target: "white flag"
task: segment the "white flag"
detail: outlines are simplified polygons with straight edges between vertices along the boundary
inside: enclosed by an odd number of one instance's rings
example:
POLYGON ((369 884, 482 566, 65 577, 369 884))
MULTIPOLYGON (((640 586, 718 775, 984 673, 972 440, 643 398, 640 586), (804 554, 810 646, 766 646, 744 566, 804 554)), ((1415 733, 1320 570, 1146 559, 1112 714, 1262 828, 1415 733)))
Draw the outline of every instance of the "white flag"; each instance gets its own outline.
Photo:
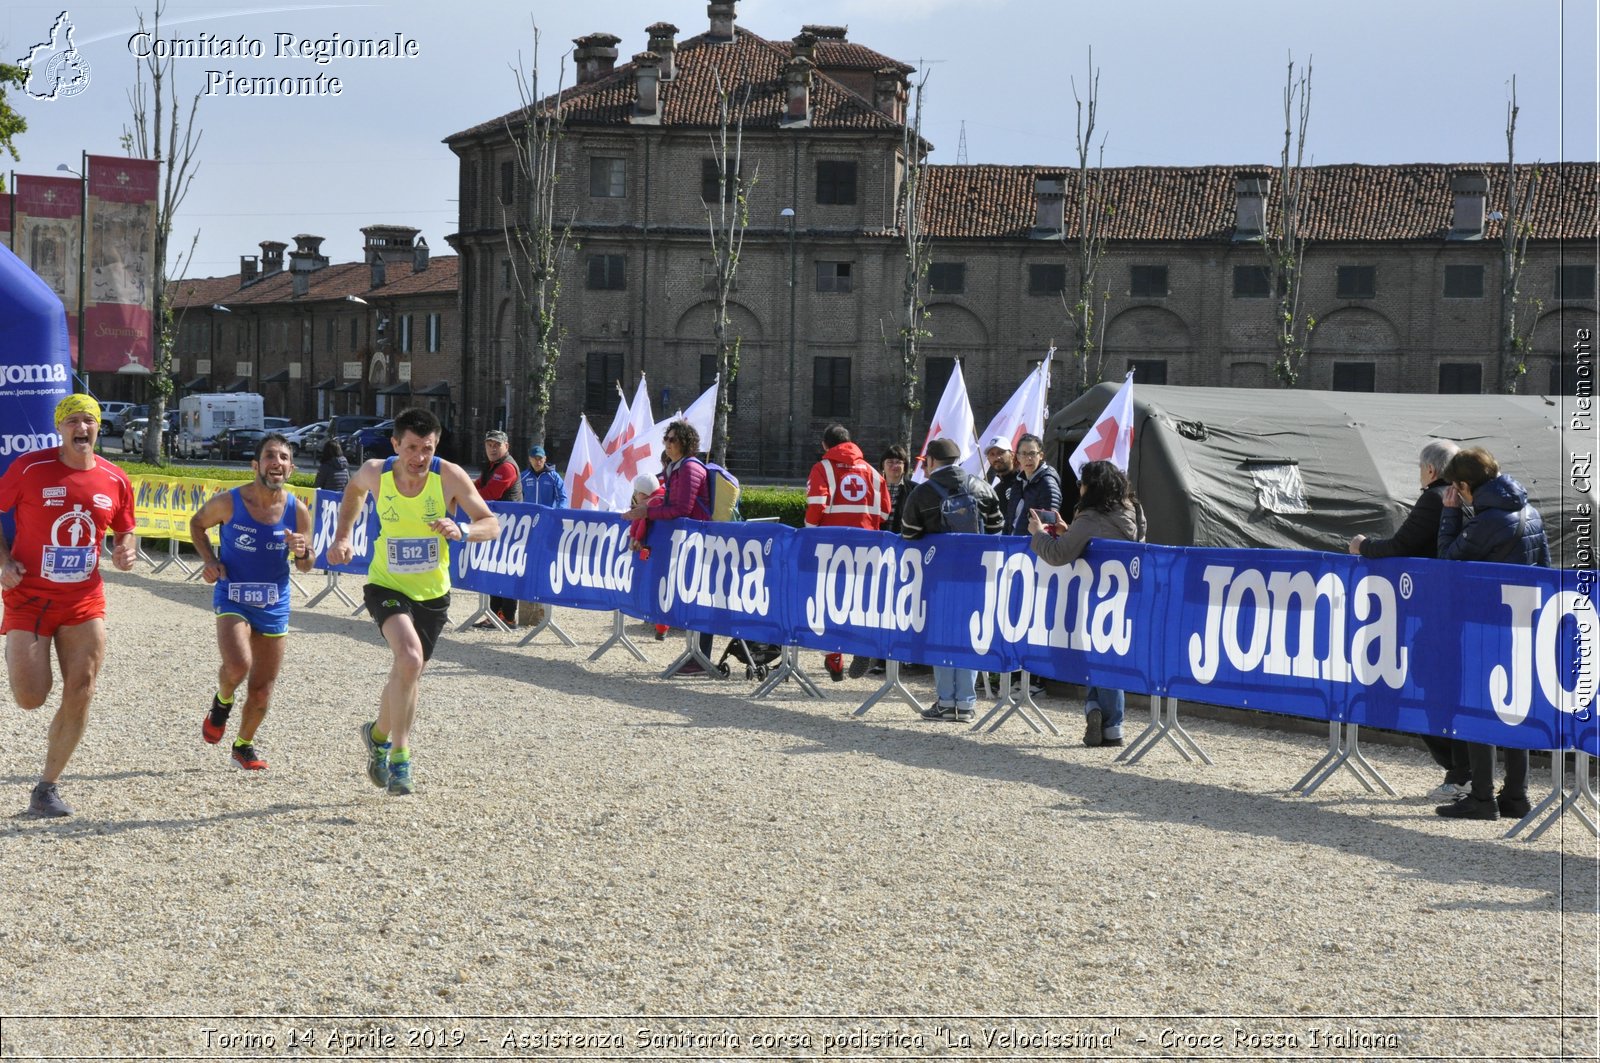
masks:
POLYGON ((1050 365, 1055 348, 1051 347, 1040 365, 1029 375, 979 436, 979 449, 962 463, 962 467, 973 476, 982 476, 986 465, 985 452, 996 437, 1004 438, 1011 451, 1015 454, 1018 439, 1024 434, 1032 434, 1043 438, 1048 413, 1046 403, 1048 394, 1050 365))
POLYGON ((711 446, 715 420, 719 375, 712 382, 709 388, 686 409, 678 415, 694 427, 699 435, 702 451, 708 452, 711 446))
POLYGON ((607 507, 619 510, 630 508, 634 479, 641 473, 657 477, 661 468, 663 428, 653 423, 648 393, 643 390, 642 383, 630 411, 628 426, 622 434, 622 441, 614 453, 608 456, 607 507))
POLYGON ((626 429, 629 418, 630 406, 626 396, 619 383, 617 387, 619 402, 618 408, 610 427, 601 441, 602 451, 608 455, 613 454, 619 444, 619 438, 626 429))
POLYGON ((1128 469, 1134 435, 1133 376, 1130 369, 1118 391, 1101 413, 1070 458, 1069 463, 1075 474, 1081 474, 1082 467, 1090 461, 1109 460, 1126 474, 1128 469))
POLYGON ((570 509, 598 509, 601 503, 602 496, 597 489, 605 475, 605 457, 599 440, 588 423, 586 416, 580 416, 580 425, 569 460, 565 477, 570 509))
POLYGON ((964 464, 967 459, 978 452, 975 434, 975 421, 965 386, 959 359, 955 364, 942 396, 933 416, 928 434, 916 459, 911 478, 913 482, 922 483, 927 477, 924 467, 928 445, 937 438, 948 438, 957 444, 962 453, 956 464, 964 464))

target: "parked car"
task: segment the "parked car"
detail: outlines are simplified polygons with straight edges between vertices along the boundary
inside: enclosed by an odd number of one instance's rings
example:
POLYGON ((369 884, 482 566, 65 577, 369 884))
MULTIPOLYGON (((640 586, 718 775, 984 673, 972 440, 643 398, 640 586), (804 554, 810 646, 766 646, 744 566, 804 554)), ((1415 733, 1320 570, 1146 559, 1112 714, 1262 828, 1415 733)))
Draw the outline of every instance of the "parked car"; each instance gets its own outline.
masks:
POLYGON ((141 450, 144 436, 148 422, 148 417, 141 416, 128 421, 124 427, 122 434, 122 449, 125 454, 132 454, 137 453, 141 450))
POLYGON ((297 454, 303 451, 312 456, 319 455, 322 447, 328 438, 327 432, 329 421, 324 420, 301 426, 284 429, 280 431, 289 442, 292 450, 297 454))
POLYGON ((381 423, 386 419, 370 415, 339 415, 331 418, 325 435, 338 441, 348 454, 349 449, 353 442, 353 436, 359 429, 381 423))
POLYGON ((268 416, 263 418, 263 427, 266 432, 277 432, 281 434, 293 427, 293 423, 289 418, 268 416))
POLYGON ((370 459, 388 457, 394 454, 392 439, 394 421, 389 419, 374 425, 361 428, 348 437, 349 441, 343 448, 348 459, 353 464, 370 459))
POLYGON ((135 404, 121 401, 106 401, 100 403, 102 415, 101 426, 101 436, 108 437, 119 435, 125 430, 127 422, 131 419, 129 411, 135 409, 135 404))
MULTIPOLYGON (((125 454, 139 454, 142 450, 148 426, 147 406, 142 408, 147 412, 128 421, 122 435, 122 449, 125 454)), ((173 441, 176 434, 179 415, 176 410, 168 410, 165 416, 166 430, 164 434, 163 449, 166 454, 171 455, 173 441)))
POLYGON ((243 428, 234 428, 225 430, 210 441, 208 448, 208 456, 216 460, 234 460, 249 461, 254 458, 260 442, 268 433, 265 429, 243 428))

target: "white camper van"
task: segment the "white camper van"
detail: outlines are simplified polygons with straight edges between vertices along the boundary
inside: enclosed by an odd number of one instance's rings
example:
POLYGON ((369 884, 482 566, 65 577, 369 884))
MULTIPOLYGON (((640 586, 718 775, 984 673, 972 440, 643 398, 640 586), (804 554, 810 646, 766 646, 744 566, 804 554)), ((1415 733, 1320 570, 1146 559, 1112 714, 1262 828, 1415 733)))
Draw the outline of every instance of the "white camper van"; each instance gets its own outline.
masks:
POLYGON ((264 423, 263 397, 254 393, 217 393, 186 396, 179 401, 180 418, 175 449, 180 458, 206 455, 208 441, 218 434, 230 428, 262 428, 264 423))

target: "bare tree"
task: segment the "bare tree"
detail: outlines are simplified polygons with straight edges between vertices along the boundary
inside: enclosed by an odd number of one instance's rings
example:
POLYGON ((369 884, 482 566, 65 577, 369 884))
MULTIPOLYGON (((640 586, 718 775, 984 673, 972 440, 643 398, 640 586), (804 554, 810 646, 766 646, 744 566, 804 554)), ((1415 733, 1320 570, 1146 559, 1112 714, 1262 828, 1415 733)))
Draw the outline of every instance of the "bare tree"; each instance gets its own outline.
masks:
MULTIPOLYGON (((169 283, 168 246, 174 219, 198 170, 197 151, 203 133, 195 129, 195 118, 201 93, 195 92, 185 117, 179 109, 172 57, 161 58, 154 52, 136 63, 136 85, 128 92, 133 127, 123 127, 122 144, 131 155, 156 161, 161 168, 155 234, 153 293, 153 319, 155 326, 155 348, 148 421, 141 459, 150 464, 160 463, 166 409, 173 390, 171 367, 177 327, 165 292, 169 283)), ((156 0, 150 39, 160 39, 160 22, 166 3, 156 0)), ((181 279, 194 252, 194 241, 188 253, 174 264, 181 279)), ((139 32, 146 32, 143 12, 139 12, 139 32)))
POLYGON ((719 69, 712 68, 718 102, 718 125, 711 137, 711 148, 718 175, 715 202, 705 202, 715 288, 715 304, 712 328, 717 350, 718 384, 715 418, 709 452, 714 463, 725 465, 733 390, 737 379, 742 336, 731 335, 727 308, 729 295, 734 286, 748 222, 748 194, 759 180, 759 167, 747 181, 742 172, 742 117, 751 92, 747 84, 735 104, 733 89, 723 84, 719 69))
POLYGON ((540 30, 533 25, 533 63, 528 75, 517 74, 522 107, 506 120, 505 128, 511 141, 520 187, 526 193, 502 205, 502 227, 518 301, 510 375, 511 389, 508 430, 514 439, 543 445, 564 333, 555 319, 561 289, 558 265, 570 233, 570 220, 557 231, 555 219, 559 151, 564 132, 564 58, 558 69, 556 90, 548 104, 540 96, 540 30))
MULTIPOLYGON (((1077 112, 1075 143, 1078 163, 1076 256, 1078 285, 1075 301, 1067 308, 1074 330, 1074 351, 1068 376, 1069 396, 1074 398, 1102 379, 1105 358, 1104 339, 1111 293, 1108 286, 1101 287, 1098 272, 1108 246, 1103 227, 1114 211, 1107 199, 1103 170, 1105 135, 1100 138, 1096 166, 1089 166, 1097 120, 1099 71, 1093 64, 1091 48, 1089 55, 1090 73, 1086 100, 1079 95, 1075 78, 1072 83, 1077 112)), ((1063 304, 1068 297, 1063 290, 1063 304)))
POLYGON ((905 270, 902 294, 902 314, 899 332, 901 364, 900 413, 896 441, 911 451, 916 418, 920 407, 921 362, 918 343, 933 336, 925 326, 927 314, 923 297, 923 286, 930 265, 929 242, 923 227, 924 183, 927 172, 926 151, 921 135, 923 91, 928 76, 925 72, 913 88, 912 120, 903 126, 901 151, 905 173, 897 193, 896 216, 904 249, 905 270))
POLYGON ((1519 173, 1515 160, 1515 131, 1519 110, 1516 97, 1516 80, 1513 76, 1507 109, 1506 130, 1507 151, 1505 204, 1500 252, 1502 258, 1498 388, 1501 392, 1511 394, 1517 391, 1527 371, 1527 354, 1543 301, 1535 299, 1528 303, 1532 310, 1527 326, 1518 328, 1518 315, 1520 287, 1525 266, 1528 243, 1533 233, 1532 204, 1539 178, 1538 167, 1525 175, 1519 173))
POLYGON ((1278 350, 1273 369, 1285 386, 1293 387, 1299 382, 1316 319, 1302 311, 1303 289, 1303 266, 1306 244, 1304 233, 1304 153, 1311 106, 1312 68, 1309 58, 1302 73, 1297 78, 1292 55, 1288 64, 1283 101, 1285 129, 1279 172, 1279 196, 1277 209, 1264 234, 1263 243, 1276 302, 1275 342, 1278 350))

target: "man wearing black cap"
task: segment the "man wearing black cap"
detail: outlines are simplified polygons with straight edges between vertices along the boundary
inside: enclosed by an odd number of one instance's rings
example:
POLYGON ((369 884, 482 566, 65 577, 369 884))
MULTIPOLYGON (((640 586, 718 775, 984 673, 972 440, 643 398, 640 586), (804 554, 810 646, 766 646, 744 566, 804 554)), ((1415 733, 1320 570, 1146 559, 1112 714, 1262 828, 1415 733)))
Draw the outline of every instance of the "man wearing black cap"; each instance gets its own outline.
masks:
MULTIPOLYGON (((509 440, 505 431, 491 430, 485 434, 484 446, 486 461, 482 474, 475 483, 486 502, 498 501, 519 502, 523 500, 523 487, 513 460, 509 458, 509 440)), ((491 596, 490 609, 507 625, 516 625, 517 602, 512 597, 491 596)), ((492 622, 486 619, 477 622, 476 627, 493 627, 492 622)))
POLYGON ((521 480, 524 501, 563 509, 567 504, 567 495, 564 483, 559 473, 547 464, 546 449, 541 445, 534 444, 529 451, 529 470, 523 472, 521 480))
MULTIPOLYGON (((906 500, 902 516, 902 536, 908 539, 920 539, 926 535, 955 532, 998 534, 1003 526, 1000 505, 994 490, 987 483, 959 468, 960 449, 951 439, 939 438, 929 444, 926 453, 927 480, 913 489, 906 500)), ((934 720, 971 721, 976 705, 976 669, 933 666, 937 696, 936 704, 922 711, 923 718, 934 720)))

